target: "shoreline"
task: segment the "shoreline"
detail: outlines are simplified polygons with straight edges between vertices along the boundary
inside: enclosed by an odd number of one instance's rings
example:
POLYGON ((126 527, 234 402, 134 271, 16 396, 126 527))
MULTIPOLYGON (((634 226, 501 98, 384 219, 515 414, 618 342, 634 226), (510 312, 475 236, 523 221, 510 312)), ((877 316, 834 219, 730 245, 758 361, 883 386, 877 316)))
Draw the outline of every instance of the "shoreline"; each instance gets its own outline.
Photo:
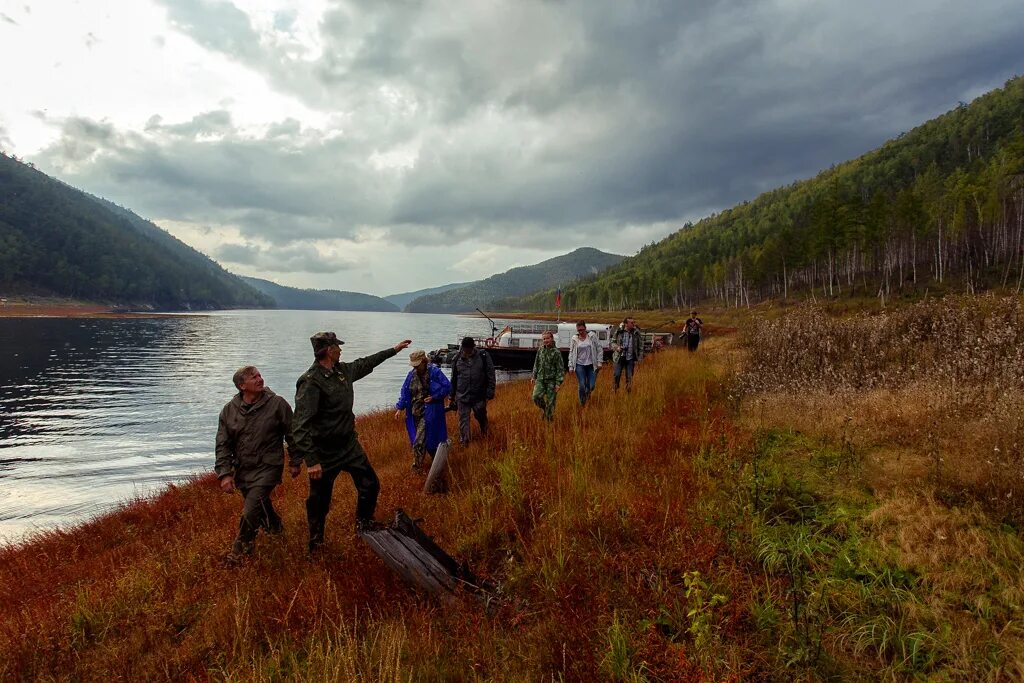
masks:
POLYGON ((152 311, 142 311, 138 312, 117 310, 113 307, 94 304, 60 303, 47 304, 18 302, 7 302, 0 306, 0 318, 72 318, 117 319, 169 317, 191 315, 195 313, 174 312, 164 313, 152 311))

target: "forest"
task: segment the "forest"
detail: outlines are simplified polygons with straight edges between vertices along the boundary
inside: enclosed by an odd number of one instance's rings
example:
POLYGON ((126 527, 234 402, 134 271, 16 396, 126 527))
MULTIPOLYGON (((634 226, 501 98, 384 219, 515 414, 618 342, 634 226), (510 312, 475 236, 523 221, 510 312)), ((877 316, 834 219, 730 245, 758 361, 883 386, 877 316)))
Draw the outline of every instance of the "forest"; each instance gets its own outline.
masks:
MULTIPOLYGON (((662 241, 648 245, 616 267, 563 288, 563 310, 616 310, 688 307, 702 302, 719 305, 746 306, 770 299, 814 299, 846 296, 887 298, 921 293, 974 292, 992 288, 1020 292, 1024 282, 1024 79, 1018 76, 999 88, 903 134, 859 158, 828 168, 816 177, 779 188, 693 224, 688 224, 662 241)), ((501 302, 502 309, 548 310, 554 299, 553 290, 501 302)))
POLYGON ((0 292, 4 295, 41 295, 171 310, 255 307, 273 307, 273 301, 197 251, 128 210, 71 187, 6 154, 0 153, 0 292))

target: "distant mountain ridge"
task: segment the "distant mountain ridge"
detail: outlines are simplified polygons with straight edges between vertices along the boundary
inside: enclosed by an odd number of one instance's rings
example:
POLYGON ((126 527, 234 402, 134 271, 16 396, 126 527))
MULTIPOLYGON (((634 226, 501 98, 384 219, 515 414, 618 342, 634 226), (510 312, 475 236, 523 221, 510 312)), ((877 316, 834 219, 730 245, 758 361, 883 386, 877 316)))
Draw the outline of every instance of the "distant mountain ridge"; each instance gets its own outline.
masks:
POLYGON ((273 299, 278 308, 298 310, 399 312, 399 307, 383 298, 368 294, 347 291, 331 290, 303 289, 286 286, 262 279, 243 276, 240 278, 254 288, 273 299))
POLYGON ((461 287, 416 298, 404 308, 408 312, 445 313, 469 312, 477 308, 493 309, 506 299, 558 286, 564 286, 582 277, 595 275, 620 262, 626 257, 608 253, 589 247, 582 247, 570 253, 529 266, 517 267, 461 287))
POLYGON ((404 309, 410 302, 420 297, 437 294, 469 285, 469 282, 458 282, 439 286, 385 296, 384 299, 392 303, 400 309, 404 309))
POLYGON ((198 310, 228 308, 266 308, 274 302, 196 250, 128 210, 74 188, 0 152, 0 294, 37 293, 83 300, 162 310, 198 310))

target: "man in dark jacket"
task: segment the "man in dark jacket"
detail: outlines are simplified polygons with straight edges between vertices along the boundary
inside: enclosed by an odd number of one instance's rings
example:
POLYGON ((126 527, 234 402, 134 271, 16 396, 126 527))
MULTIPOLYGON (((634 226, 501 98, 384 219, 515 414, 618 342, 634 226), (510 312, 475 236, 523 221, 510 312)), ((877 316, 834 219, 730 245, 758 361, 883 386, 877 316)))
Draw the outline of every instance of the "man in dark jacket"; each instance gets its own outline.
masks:
POLYGON ((282 480, 284 457, 283 443, 287 441, 292 458, 291 472, 293 477, 298 475, 298 462, 295 458, 291 431, 292 411, 287 401, 266 387, 258 368, 247 366, 237 370, 232 379, 239 393, 226 404, 219 415, 215 467, 221 488, 226 494, 238 489, 243 495, 244 503, 237 536, 226 561, 236 565, 251 552, 259 528, 275 535, 283 530, 281 519, 272 506, 271 493, 282 480))
POLYGON ((312 554, 323 545, 325 521, 330 508, 335 479, 342 471, 350 473, 357 492, 356 521, 358 530, 372 527, 380 482, 357 438, 353 408, 353 383, 369 374, 375 367, 410 345, 411 340, 405 340, 387 349, 349 363, 340 362, 342 341, 332 332, 318 332, 310 338, 316 360, 297 381, 294 419, 292 425, 296 456, 305 462, 310 482, 310 489, 306 504, 309 533, 309 550, 312 554))
POLYGON ((470 441, 471 433, 470 412, 474 415, 480 425, 481 433, 486 435, 488 424, 486 402, 495 397, 495 371, 493 361, 486 351, 476 349, 474 339, 467 336, 461 342, 460 351, 452 365, 451 391, 450 395, 457 404, 459 419, 460 442, 463 446, 470 441))
POLYGON ((641 334, 635 326, 635 320, 631 317, 627 317, 614 335, 612 340, 613 358, 613 389, 617 392, 619 388, 622 371, 625 370, 626 376, 626 392, 631 392, 632 382, 636 363, 642 358, 643 346, 641 334))

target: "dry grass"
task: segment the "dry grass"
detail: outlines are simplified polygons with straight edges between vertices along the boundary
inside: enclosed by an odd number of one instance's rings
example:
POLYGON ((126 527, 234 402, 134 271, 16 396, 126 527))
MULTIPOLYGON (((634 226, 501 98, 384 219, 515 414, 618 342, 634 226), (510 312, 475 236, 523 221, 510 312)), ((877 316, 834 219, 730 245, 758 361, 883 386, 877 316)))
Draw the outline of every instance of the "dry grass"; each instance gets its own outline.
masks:
POLYGON ((745 330, 743 368, 733 385, 741 424, 749 431, 770 436, 770 445, 760 450, 761 468, 771 468, 780 483, 767 482, 774 496, 807 496, 811 536, 821 544, 808 555, 816 559, 797 573, 805 583, 808 606, 817 594, 822 611, 815 624, 836 667, 873 652, 881 666, 878 677, 899 679, 916 675, 964 680, 1019 680, 1024 674, 1024 580, 1020 571, 1024 550, 1018 529, 1023 521, 1024 467, 1021 407, 1024 403, 1024 341, 1020 299, 983 297, 925 302, 888 312, 837 317, 811 306, 776 319, 756 321, 745 330), (833 524, 841 517, 845 530, 838 535, 825 524, 814 530, 814 518, 833 524), (855 569, 838 571, 847 552, 855 569), (873 603, 889 605, 882 614, 867 608, 873 603), (846 597, 852 582, 862 598, 846 597))
POLYGON ((312 563, 304 558, 304 481, 287 481, 275 495, 288 532, 280 539, 259 538, 255 558, 238 570, 220 562, 233 534, 241 501, 219 493, 207 477, 72 530, 42 534, 20 547, 0 549, 0 679, 487 681, 556 680, 678 681, 719 680, 1019 680, 1024 677, 1024 545, 1018 532, 1019 386, 1013 378, 1020 348, 1015 304, 997 299, 933 303, 873 316, 838 317, 800 309, 745 324, 746 346, 715 336, 696 355, 674 350, 651 356, 640 366, 633 396, 613 396, 607 370, 586 410, 578 408, 571 378, 562 391, 554 425, 544 424, 525 383, 503 385, 491 406, 492 434, 453 454, 451 492, 426 498, 408 471, 410 451, 403 429, 386 413, 360 419, 359 432, 384 484, 378 518, 401 506, 454 555, 501 588, 487 605, 468 596, 452 607, 413 594, 354 536, 352 488, 340 480, 328 526, 328 557, 312 563), (966 351, 949 348, 947 318, 993 332, 966 351), (863 339, 909 346, 867 358, 863 339))
MULTIPOLYGON (((304 557, 304 480, 286 481, 274 495, 287 530, 283 538, 259 537, 254 558, 238 570, 221 563, 237 524, 240 498, 221 494, 208 476, 74 529, 41 534, 19 547, 0 549, 0 679, 84 679, 373 680, 700 680, 705 667, 718 666, 693 655, 685 577, 723 561, 719 533, 688 515, 694 496, 689 460, 704 438, 727 438, 722 420, 709 429, 710 397, 719 379, 705 356, 668 352, 649 357, 639 368, 633 395, 612 396, 609 373, 602 370, 592 402, 581 412, 571 380, 563 390, 553 426, 546 425, 530 400, 528 383, 503 385, 491 406, 492 434, 454 453, 450 495, 426 497, 409 471, 410 450, 404 431, 386 412, 360 419, 358 430, 383 482, 378 518, 401 506, 443 546, 501 589, 489 607, 468 596, 456 607, 441 606, 414 594, 353 536, 353 489, 340 479, 328 525, 328 557, 311 563, 304 557)), ((726 634, 742 608, 733 602, 706 608, 705 629, 726 634)), ((736 672, 755 671, 758 664, 734 655, 736 672)))

